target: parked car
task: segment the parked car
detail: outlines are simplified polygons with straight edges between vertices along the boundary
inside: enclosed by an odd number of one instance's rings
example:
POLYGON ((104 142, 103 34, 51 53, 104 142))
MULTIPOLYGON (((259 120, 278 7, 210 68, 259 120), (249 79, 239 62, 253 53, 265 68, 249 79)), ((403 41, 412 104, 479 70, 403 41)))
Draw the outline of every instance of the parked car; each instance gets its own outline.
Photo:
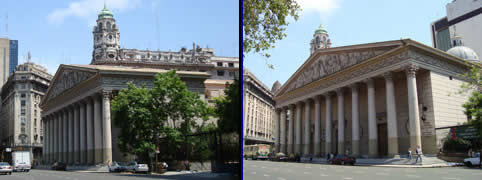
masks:
POLYGON ((109 165, 109 172, 122 172, 126 171, 126 164, 121 162, 118 162, 114 161, 110 167, 109 165))
POLYGON ((146 165, 148 164, 141 164, 136 162, 133 162, 129 163, 126 167, 126 171, 129 171, 134 173, 141 172, 148 172, 149 170, 148 166, 146 165))
POLYGON ((479 165, 480 161, 480 153, 474 153, 476 154, 472 157, 466 158, 464 159, 464 163, 465 165, 470 167, 471 166, 475 165, 479 165))
POLYGON ((52 170, 61 170, 66 171, 67 165, 66 163, 60 162, 55 162, 52 166, 52 170))
POLYGON ((338 164, 343 165, 347 164, 354 165, 356 162, 356 158, 354 157, 349 156, 345 155, 338 155, 328 161, 329 163, 334 164, 338 164))
POLYGON ((287 161, 288 159, 288 157, 283 153, 278 153, 274 156, 273 160, 276 161, 287 161))
POLYGON ((12 166, 9 163, 5 162, 0 162, 0 173, 4 174, 8 174, 11 175, 13 170, 12 166))

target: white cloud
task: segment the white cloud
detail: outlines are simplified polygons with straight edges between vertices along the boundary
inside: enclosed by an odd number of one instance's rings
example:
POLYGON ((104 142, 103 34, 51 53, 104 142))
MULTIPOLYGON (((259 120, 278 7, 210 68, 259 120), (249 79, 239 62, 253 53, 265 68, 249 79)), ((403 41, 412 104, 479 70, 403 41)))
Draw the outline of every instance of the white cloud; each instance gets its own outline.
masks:
MULTIPOLYGON (((88 20, 89 25, 95 23, 96 16, 104 6, 104 0, 80 0, 70 3, 68 7, 64 8, 60 8, 56 9, 50 13, 47 18, 49 23, 54 24, 63 24, 64 20, 71 16, 80 18, 88 20)), ((106 0, 107 8, 112 11, 116 12, 117 11, 123 11, 132 8, 136 7, 136 6, 140 0, 106 0)))
POLYGON ((341 0, 296 0, 301 7, 303 11, 303 13, 318 13, 322 19, 324 19, 328 16, 332 14, 340 5, 341 4, 341 0))

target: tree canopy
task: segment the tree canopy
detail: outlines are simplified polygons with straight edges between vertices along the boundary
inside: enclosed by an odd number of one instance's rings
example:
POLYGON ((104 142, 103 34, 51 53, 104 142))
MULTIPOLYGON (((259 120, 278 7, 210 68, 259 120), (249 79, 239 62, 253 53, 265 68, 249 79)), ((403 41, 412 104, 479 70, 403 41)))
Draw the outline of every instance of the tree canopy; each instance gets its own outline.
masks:
POLYGON ((118 94, 112 101, 112 116, 114 121, 114 125, 119 128, 121 132, 117 140, 122 151, 138 155, 142 157, 147 158, 149 152, 153 152, 160 137, 168 140, 167 144, 168 152, 174 154, 179 148, 184 140, 181 135, 191 133, 193 127, 196 127, 195 118, 209 119, 210 111, 206 103, 199 98, 199 94, 188 90, 184 82, 176 75, 176 71, 172 70, 166 73, 160 73, 154 76, 153 88, 137 87, 131 82, 127 84, 127 88, 120 90, 118 94))
POLYGON ((240 89, 240 82, 236 79, 233 84, 229 84, 225 91, 225 96, 220 97, 216 99, 216 113, 218 117, 218 127, 220 131, 228 133, 232 132, 236 132, 241 133, 241 112, 240 89))
POLYGON ((287 36, 284 32, 288 23, 288 17, 292 17, 296 20, 299 18, 298 14, 301 10, 299 4, 294 0, 265 0, 261 1, 257 0, 243 0, 243 52, 248 53, 252 51, 256 53, 260 53, 267 58, 271 56, 267 53, 261 53, 276 46, 272 45, 278 40, 282 39, 287 36))

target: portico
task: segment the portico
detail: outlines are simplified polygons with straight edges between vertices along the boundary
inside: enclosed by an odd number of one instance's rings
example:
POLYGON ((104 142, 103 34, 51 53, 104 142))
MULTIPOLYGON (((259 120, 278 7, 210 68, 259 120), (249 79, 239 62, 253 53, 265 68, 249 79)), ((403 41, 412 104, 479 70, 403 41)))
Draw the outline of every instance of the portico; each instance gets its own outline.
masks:
POLYGON ((317 50, 307 60, 290 78, 280 89, 275 96, 276 106, 280 123, 281 135, 279 139, 282 148, 278 151, 289 153, 298 153, 304 156, 311 155, 321 155, 329 153, 346 154, 367 157, 394 157, 406 152, 410 148, 414 149, 420 146, 426 154, 435 154, 438 150, 436 146, 438 138, 434 129, 436 117, 433 112, 438 103, 434 99, 437 83, 434 79, 441 76, 451 80, 459 74, 465 72, 467 68, 462 60, 409 39, 322 49, 317 50), (289 109, 294 121, 289 121, 289 128, 286 128, 286 114, 289 109), (294 134, 292 131, 292 123, 294 123, 294 134), (287 141, 286 148, 282 145, 287 141), (296 140, 293 144, 292 138, 296 140))

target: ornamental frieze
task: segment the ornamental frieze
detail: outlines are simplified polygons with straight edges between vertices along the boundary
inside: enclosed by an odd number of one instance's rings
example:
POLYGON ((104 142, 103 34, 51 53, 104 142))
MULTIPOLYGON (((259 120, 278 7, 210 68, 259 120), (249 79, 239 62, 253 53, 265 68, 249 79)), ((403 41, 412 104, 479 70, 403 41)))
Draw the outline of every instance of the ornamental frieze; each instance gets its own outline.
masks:
POLYGON ((50 91, 49 98, 46 100, 49 100, 70 89, 75 86, 81 82, 86 80, 95 75, 95 73, 93 72, 87 72, 75 70, 68 69, 64 69, 57 79, 53 82, 53 86, 50 91))
POLYGON ((301 87, 324 77, 331 74, 335 73, 371 58, 382 54, 388 50, 369 50, 371 51, 350 52, 344 53, 323 55, 319 57, 314 62, 304 69, 304 71, 300 73, 296 80, 289 85, 286 92, 288 92, 301 87))

